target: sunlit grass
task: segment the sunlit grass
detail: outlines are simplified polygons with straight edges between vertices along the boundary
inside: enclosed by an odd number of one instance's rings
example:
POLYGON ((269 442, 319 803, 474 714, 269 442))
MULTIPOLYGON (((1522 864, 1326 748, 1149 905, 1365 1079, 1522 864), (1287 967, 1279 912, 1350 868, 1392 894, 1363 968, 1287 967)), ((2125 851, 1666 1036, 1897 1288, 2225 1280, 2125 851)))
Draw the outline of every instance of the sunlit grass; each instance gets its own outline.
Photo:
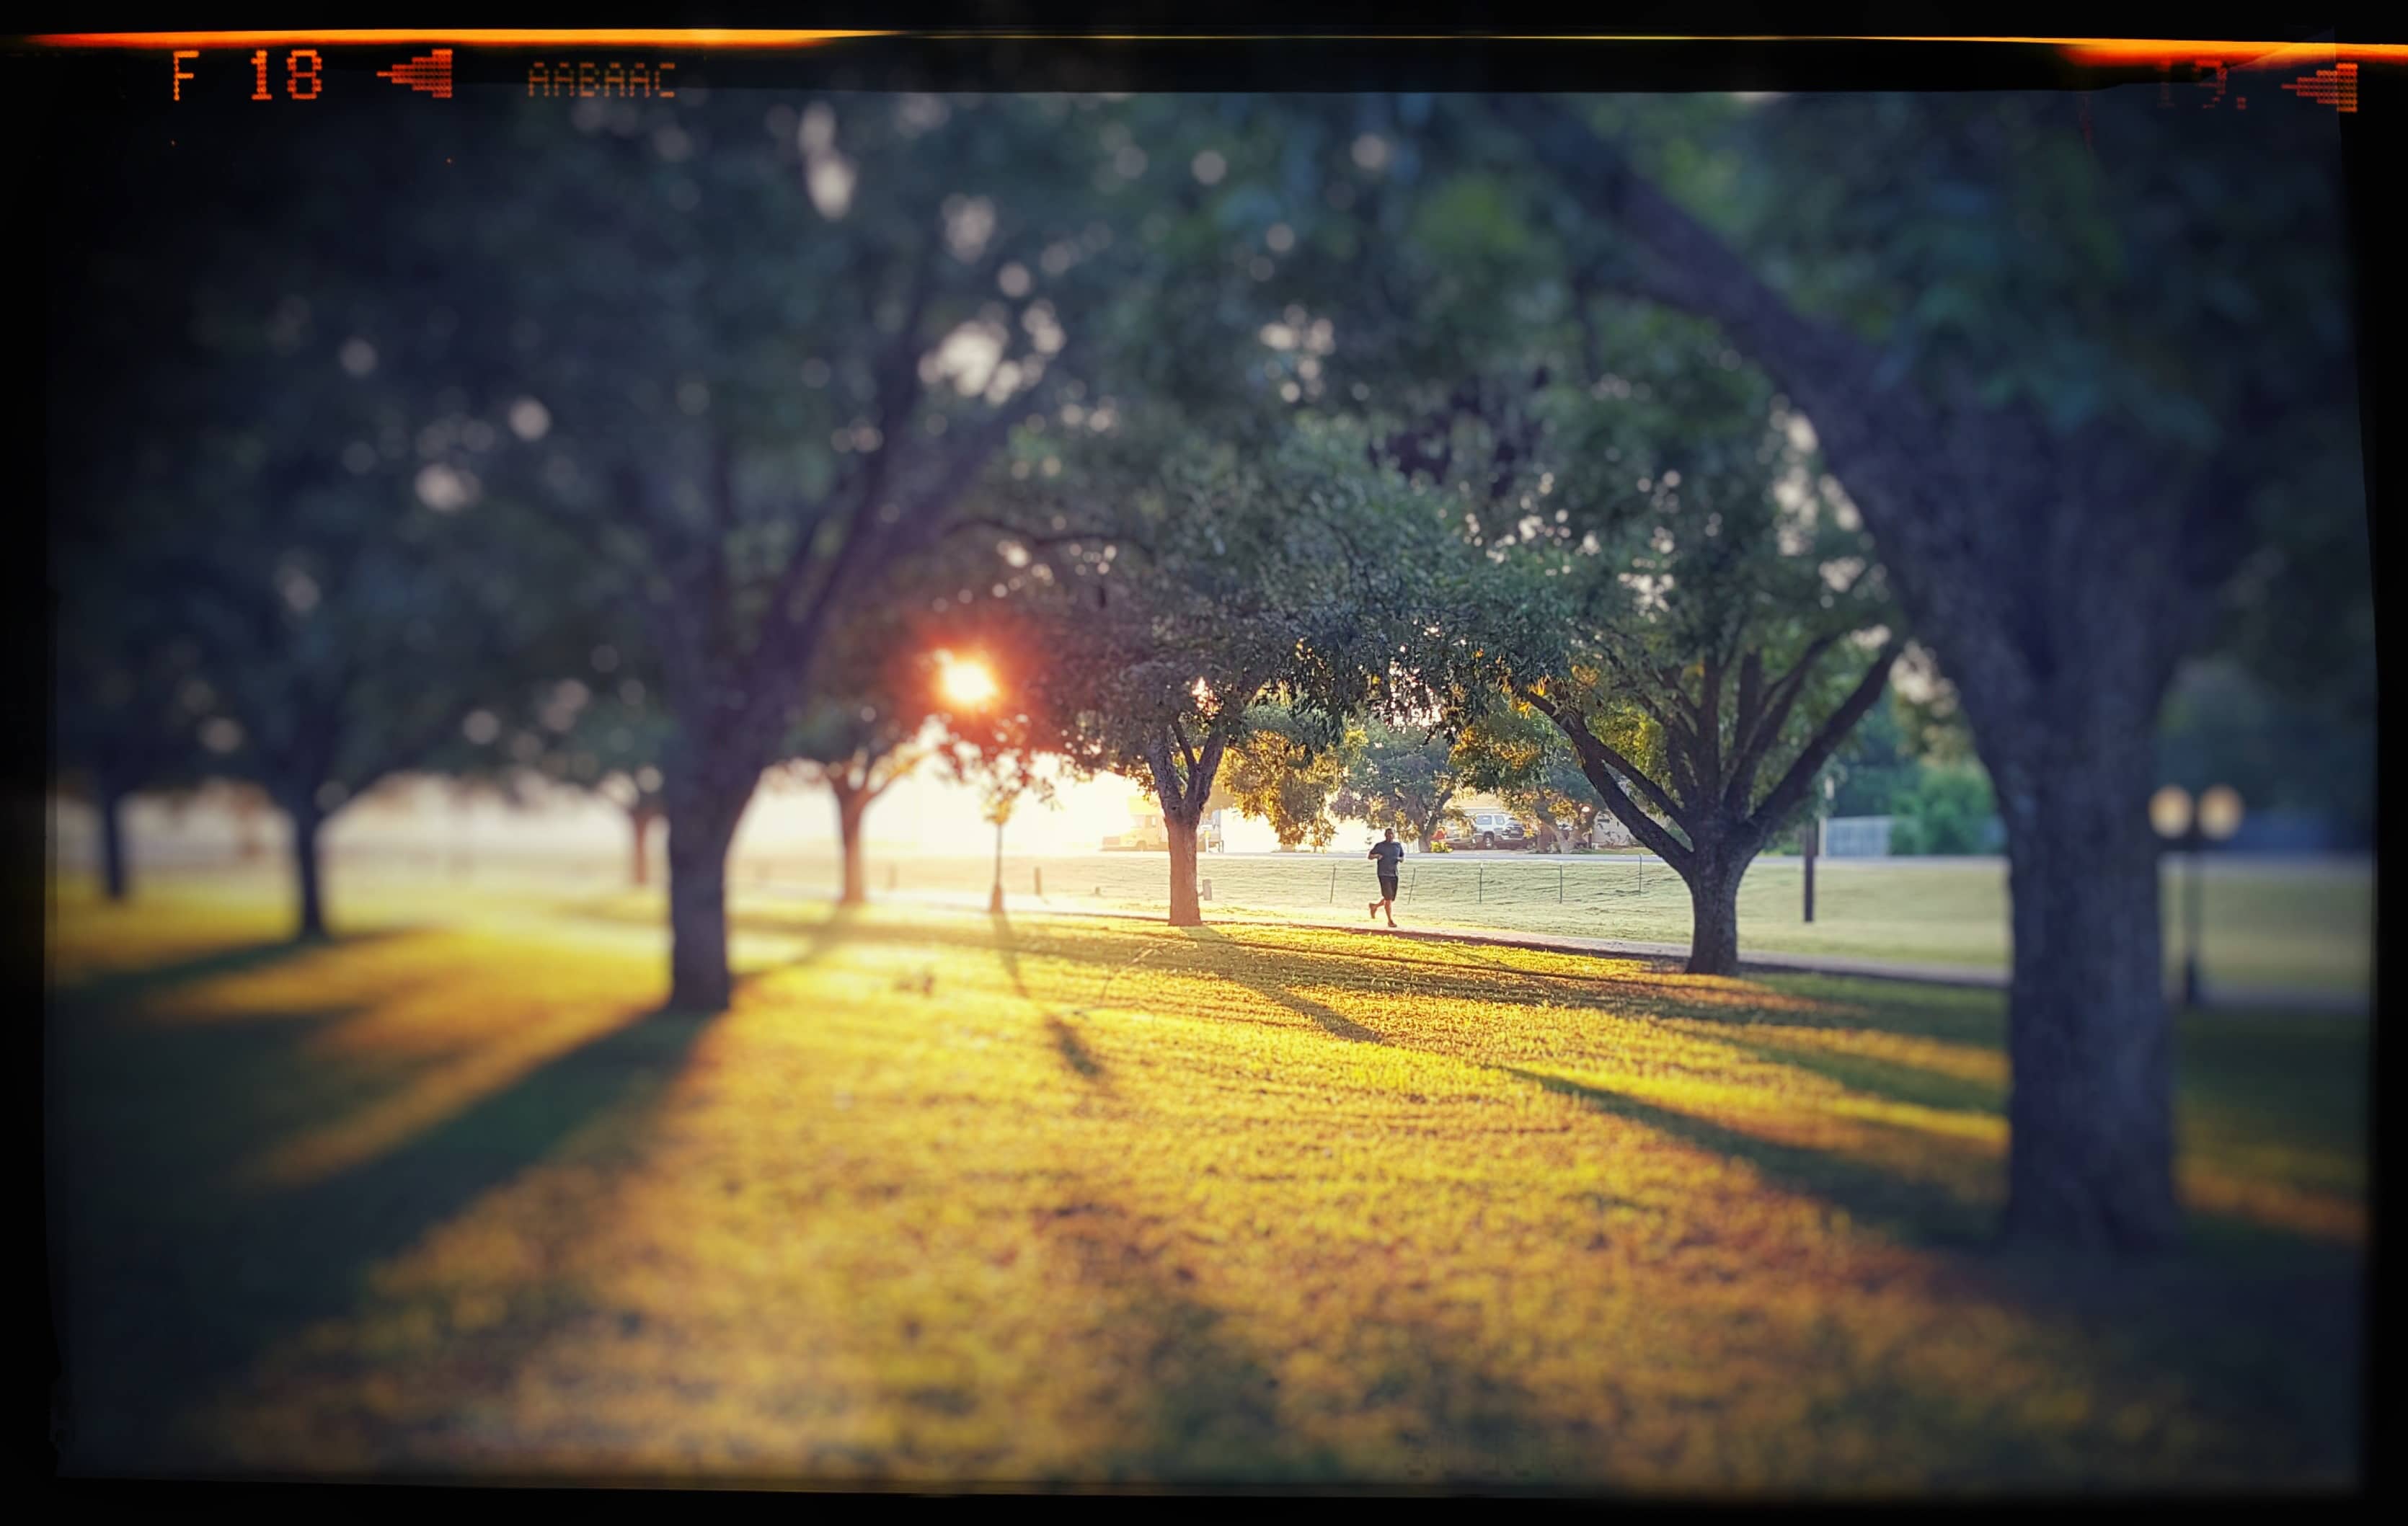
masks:
POLYGON ((714 1020, 662 1013, 664 943, 640 897, 568 905, 391 893, 342 901, 354 939, 288 955, 269 950, 276 904, 157 895, 137 913, 64 894, 51 948, 70 986, 56 1020, 55 1134, 82 1300, 68 1321, 124 1419, 85 1433, 97 1466, 149 1447, 245 1468, 993 1480, 1220 1477, 1607 1483, 1632 1489, 1840 1490, 2344 1481, 2355 1473, 2355 1250, 2364 1233, 2363 1021, 2275 1017, 2196 1019, 2183 1032, 2183 1184, 2197 1211, 2197 1249, 2150 1266, 2042 1262, 1984 1248, 2000 1195, 2006 1077, 1997 995, 1820 978, 1698 980, 1637 962, 1251 926, 1187 930, 1090 919, 742 906, 738 1005, 714 1020))
MULTIPOLYGON (((1796 861, 1760 860, 1751 866, 1739 893, 1742 952, 1799 953, 2004 969, 2010 948, 2005 873, 2002 861, 1820 860, 1816 871, 1816 920, 1803 920, 1802 869, 1796 861)), ((1450 854, 1409 858, 1398 914, 1407 925, 1571 934, 1645 944, 1686 945, 1691 920, 1687 891, 1663 864, 1613 854, 1554 856, 1520 854, 1472 859, 1450 854)), ((2372 874, 2367 861, 2272 862, 2226 857, 2207 864, 2202 892, 2202 973, 2211 983, 2258 989, 2364 991, 2372 956, 2372 874)), ((1277 919, 1355 918, 1372 891, 1370 867, 1355 853, 1205 856, 1198 866, 1220 913, 1277 919)), ((1004 876, 1012 905, 1034 908, 1161 909, 1167 903, 1168 856, 1128 852, 1043 859, 1008 858, 1004 876)), ((906 895, 931 891, 984 897, 994 870, 990 860, 909 858, 873 862, 872 881, 906 895)), ((832 895, 838 876, 833 858, 779 856, 739 865, 740 882, 832 895)), ((2184 869, 2177 856, 2168 858, 2162 877, 2161 906, 2169 972, 2178 967, 2183 946, 2184 869)))

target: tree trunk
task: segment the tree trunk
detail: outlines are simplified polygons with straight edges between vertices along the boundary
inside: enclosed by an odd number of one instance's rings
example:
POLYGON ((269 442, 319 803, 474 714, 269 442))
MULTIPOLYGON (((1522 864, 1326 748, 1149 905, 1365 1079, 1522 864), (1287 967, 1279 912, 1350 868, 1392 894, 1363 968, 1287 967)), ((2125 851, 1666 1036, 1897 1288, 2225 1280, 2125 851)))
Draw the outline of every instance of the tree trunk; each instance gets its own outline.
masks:
POLYGON ((860 906, 867 901, 865 868, 862 846, 862 830, 864 816, 869 801, 867 792, 853 790, 839 783, 831 783, 837 806, 841 849, 842 881, 839 905, 860 906))
POLYGON ((2013 977, 2009 1005, 2012 1080, 2007 1233, 2017 1239, 2104 1248, 2144 1249, 2167 1246, 2179 1231, 2179 1206, 2172 1176, 2172 1055, 2162 963, 2157 845, 2145 808, 2155 778, 2147 726, 2136 719, 2126 734, 2105 743, 2040 727, 2028 750, 1999 759, 1994 768, 2007 835, 2013 928, 2013 977))
POLYGON ((1702 852, 1684 875, 1692 897, 1693 926, 1690 954, 1684 970, 1691 975, 1729 976, 1737 974, 1739 957, 1737 895, 1747 864, 1745 856, 1711 857, 1702 852))
POLYGON ((325 818, 314 801, 306 798, 287 803, 286 809, 293 825, 293 850, 299 892, 299 915, 296 941, 321 941, 328 936, 323 913, 322 889, 322 854, 321 833, 325 818))
POLYGON ((99 806, 104 891, 108 900, 113 903, 123 903, 129 894, 128 871, 123 827, 123 812, 127 798, 126 792, 104 784, 99 791, 99 806))
POLYGON ((1170 889, 1168 926, 1201 926, 1197 880, 1197 826, 1194 820, 1183 820, 1167 810, 1165 814, 1170 865, 1170 889))
POLYGON ((716 791, 704 784, 673 792, 666 801, 668 879, 671 940, 671 1007, 698 1014, 724 1011, 732 997, 725 905, 727 859, 733 836, 751 792, 716 791))
POLYGON ((1416 834, 1420 851, 1426 855, 1431 852, 1436 833, 1443 823, 1447 806, 1451 802, 1454 792, 1451 788, 1435 802, 1427 818, 1421 825, 1416 834))
POLYGON ((650 881, 649 840, 653 824, 660 819, 661 813, 658 807, 648 803, 630 808, 632 846, 631 877, 633 886, 647 887, 650 881))

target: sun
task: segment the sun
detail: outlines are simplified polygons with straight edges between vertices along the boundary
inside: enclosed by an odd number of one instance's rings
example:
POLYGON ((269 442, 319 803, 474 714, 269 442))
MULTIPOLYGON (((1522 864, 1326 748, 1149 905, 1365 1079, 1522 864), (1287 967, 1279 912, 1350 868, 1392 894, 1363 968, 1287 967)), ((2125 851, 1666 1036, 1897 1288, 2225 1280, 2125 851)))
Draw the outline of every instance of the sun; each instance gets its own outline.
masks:
POLYGON ((981 708, 996 698, 998 688, 992 671, 983 662, 974 659, 958 659, 948 653, 939 653, 940 692, 950 703, 967 708, 981 708))

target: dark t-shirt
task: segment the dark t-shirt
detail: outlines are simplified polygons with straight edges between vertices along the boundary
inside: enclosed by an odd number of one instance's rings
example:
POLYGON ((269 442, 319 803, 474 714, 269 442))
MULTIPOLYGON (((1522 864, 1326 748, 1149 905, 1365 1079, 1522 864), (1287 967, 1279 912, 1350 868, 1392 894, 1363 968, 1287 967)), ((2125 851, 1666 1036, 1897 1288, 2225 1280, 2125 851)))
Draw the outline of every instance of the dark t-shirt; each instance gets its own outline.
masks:
POLYGON ((1401 842, 1384 841, 1372 847, 1371 853, 1377 860, 1377 872, 1382 878, 1393 878, 1399 873, 1398 866, 1404 854, 1404 848, 1401 842))

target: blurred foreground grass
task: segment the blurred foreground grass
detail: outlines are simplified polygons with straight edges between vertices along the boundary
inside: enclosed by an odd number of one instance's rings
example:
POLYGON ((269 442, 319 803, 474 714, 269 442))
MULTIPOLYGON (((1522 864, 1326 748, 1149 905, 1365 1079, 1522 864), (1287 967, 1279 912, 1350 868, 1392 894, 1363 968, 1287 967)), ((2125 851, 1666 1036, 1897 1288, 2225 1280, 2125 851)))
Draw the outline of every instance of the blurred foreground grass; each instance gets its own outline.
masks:
POLYGON ((2144 1264, 2015 1256, 1987 1247, 2004 1150, 2001 1006, 1997 995, 1812 977, 1696 979, 1651 964, 1288 928, 1171 929, 1145 923, 738 902, 738 1003, 716 1019, 654 1012, 665 988, 658 901, 357 891, 339 904, 346 938, 313 949, 281 946, 281 899, 159 889, 126 909, 61 888, 51 923, 50 1175, 73 1468, 913 1480, 1483 1480, 1725 1492, 2345 1485, 2357 1476, 2365 1021, 2275 1014, 2200 1016, 2181 1029, 2183 1184, 2195 1211, 2190 1248, 2144 1264))

